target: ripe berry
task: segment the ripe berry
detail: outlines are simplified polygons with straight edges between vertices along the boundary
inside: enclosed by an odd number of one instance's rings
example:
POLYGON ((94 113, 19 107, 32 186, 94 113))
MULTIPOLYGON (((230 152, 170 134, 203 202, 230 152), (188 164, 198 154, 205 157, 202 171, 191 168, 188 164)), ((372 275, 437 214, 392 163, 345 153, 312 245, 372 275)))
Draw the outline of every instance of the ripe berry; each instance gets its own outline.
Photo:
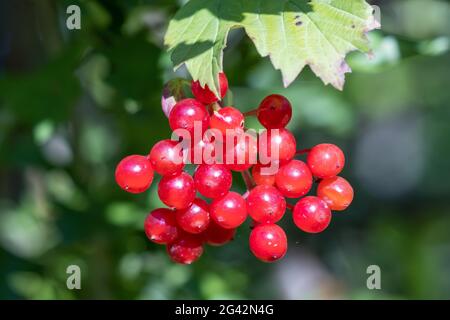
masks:
POLYGON ((216 246, 220 246, 225 244, 232 240, 233 240, 234 237, 236 232, 236 229, 226 229, 218 225, 218 224, 213 221, 211 221, 208 227, 204 233, 202 234, 205 242, 210 245, 216 246))
POLYGON ((227 139, 223 145, 223 153, 224 161, 227 166, 230 170, 241 172, 251 168, 252 165, 256 163, 258 151, 258 147, 256 138, 250 134, 242 133, 231 144, 227 139))
POLYGON ((196 141, 192 140, 186 142, 186 149, 182 150, 185 152, 186 159, 188 163, 193 164, 201 165, 202 164, 212 164, 217 163, 216 151, 218 147, 216 145, 214 141, 205 137, 201 140, 196 141))
MULTIPOLYGON (((207 105, 211 104, 218 101, 219 99, 209 88, 207 84, 204 89, 198 81, 192 81, 192 92, 196 99, 201 102, 207 105)), ((227 92, 228 88, 228 81, 225 73, 219 73, 219 89, 221 98, 224 98, 227 92)))
POLYGON ((227 130, 243 129, 244 125, 244 116, 240 111, 235 108, 231 107, 224 107, 219 110, 214 112, 210 119, 210 126, 212 129, 216 129, 220 130, 223 134, 227 134, 227 130))
POLYGON ((212 219, 219 225, 224 228, 231 229, 237 228, 239 226, 245 221, 247 216, 246 203, 242 196, 237 193, 233 192, 229 192, 224 196, 215 200, 211 203, 210 210, 210 214, 212 219))
POLYGON ((177 129, 187 129, 192 136, 194 133, 194 126, 196 121, 201 129, 201 134, 208 129, 210 119, 209 114, 205 106, 196 100, 194 99, 184 99, 177 103, 173 108, 170 113, 169 118, 169 123, 173 132, 177 129))
POLYGON ((172 210, 165 208, 161 208, 152 211, 145 220, 144 226, 145 232, 149 240, 159 244, 165 244, 169 243, 173 241, 177 238, 178 234, 177 221, 176 223, 175 214, 172 210))
POLYGON ((281 193, 273 186, 268 186, 263 185, 255 187, 251 190, 247 198, 247 210, 252 219, 260 223, 274 223, 280 220, 283 216, 285 212, 286 208, 286 203, 285 199, 281 193))
POLYGON ((284 97, 280 95, 274 94, 268 96, 262 101, 257 110, 257 116, 259 121, 265 128, 269 129, 280 128, 284 128, 289 122, 292 116, 292 107, 289 101, 284 97))
POLYGON ((286 235, 283 229, 277 225, 273 224, 262 224, 257 226, 252 230, 250 235, 249 242, 250 248, 253 254, 259 259, 265 262, 273 262, 282 258, 286 253, 288 244, 286 235))
POLYGON ((340 148, 335 145, 331 144, 319 144, 312 148, 308 154, 307 159, 308 166, 309 166, 313 175, 319 178, 329 178, 338 175, 342 170, 344 166, 345 162, 345 158, 344 154, 340 148))
POLYGON ((185 172, 181 172, 180 174, 169 176, 164 176, 159 183, 158 188, 158 194, 160 199, 166 206, 178 209, 182 209, 186 208, 191 204, 195 197, 195 187, 193 178, 189 174, 185 172))
POLYGON ((254 181, 257 185, 269 185, 271 186, 275 184, 275 174, 271 175, 266 174, 262 174, 261 169, 265 167, 259 164, 257 164, 253 166, 252 170, 252 174, 254 181))
POLYGON ((153 180, 154 173, 150 161, 146 157, 139 155, 132 155, 127 157, 120 161, 116 168, 115 174, 115 178, 118 185, 124 190, 131 193, 139 193, 143 192, 148 189, 151 184, 153 180))
POLYGON ((331 210, 338 211, 342 211, 346 209, 351 203, 353 199, 354 194, 353 189, 349 182, 345 179, 337 176, 332 178, 323 179, 319 184, 317 190, 317 196, 324 200, 327 204, 331 210))
POLYGON ((294 158, 296 151, 296 142, 295 138, 291 132, 286 129, 272 129, 264 131, 259 138, 260 139, 259 146, 260 147, 259 154, 261 158, 267 158, 267 157, 273 161, 279 161, 280 163, 284 163, 294 158))
POLYGON ((211 165, 200 165, 196 170, 194 176, 194 180, 197 191, 204 196, 208 198, 216 198, 225 195, 230 189, 232 185, 232 176, 231 172, 225 165, 217 164, 211 165))
POLYGON ((149 159, 151 163, 153 168, 158 174, 163 175, 169 175, 181 172, 184 168, 182 148, 179 146, 179 142, 170 140, 162 140, 155 144, 151 150, 149 155, 149 159))
POLYGON ((209 207, 207 203, 202 199, 196 198, 188 208, 181 210, 176 211, 176 220, 179 226, 185 231, 189 233, 196 234, 200 233, 206 230, 210 221, 209 211, 209 207))
POLYGON ((321 232, 327 228, 331 220, 331 211, 327 205, 325 201, 317 197, 312 196, 308 196, 301 199, 295 206, 293 212, 293 218, 294 222, 298 228, 306 232, 311 233, 317 233, 321 232))
POLYGON ((168 116, 170 126, 180 141, 162 140, 155 144, 147 157, 135 155, 123 159, 116 168, 116 180, 120 187, 129 192, 136 193, 145 191, 152 183, 154 171, 162 176, 158 186, 158 196, 167 207, 154 210, 146 217, 144 225, 146 235, 153 242, 166 245, 168 255, 177 263, 189 264, 199 259, 203 252, 205 243, 212 245, 222 245, 232 240, 238 227, 245 222, 247 215, 251 216, 249 245, 252 253, 259 259, 266 262, 272 262, 282 258, 287 252, 287 238, 283 229, 275 224, 283 218, 287 206, 293 209, 292 214, 295 225, 302 230, 311 233, 321 232, 328 227, 333 210, 341 211, 347 208, 353 200, 353 190, 347 180, 338 176, 345 164, 344 154, 337 146, 330 144, 320 144, 311 149, 298 150, 295 137, 286 127, 292 117, 292 106, 284 96, 274 94, 267 96, 256 109, 244 115, 256 115, 266 130, 257 137, 245 131, 243 114, 234 107, 222 107, 216 102, 225 96, 228 89, 228 80, 223 72, 218 77, 218 97, 206 85, 203 89, 199 81, 193 81, 190 86, 196 99, 184 99, 183 85, 186 81, 178 79, 166 86, 162 98, 163 110, 168 116), (242 171, 248 190, 245 196, 230 191, 232 186, 232 171, 242 171), (311 190, 314 176, 318 178, 317 196, 303 197, 311 190), (198 165, 193 177, 183 171, 186 163, 198 165), (301 198, 293 208, 286 203, 286 198, 301 198), (295 155, 308 153, 306 163, 295 159, 295 155), (197 190, 203 197, 213 199, 210 205, 204 200, 196 197, 197 190), (253 166, 251 176, 247 171, 253 166))
POLYGON ((199 236, 191 235, 186 233, 182 233, 172 244, 167 245, 167 251, 172 260, 178 263, 183 264, 190 264, 199 259, 203 252, 203 247, 201 239, 199 236))
POLYGON ((292 198, 298 198, 303 196, 307 194, 310 190, 312 186, 313 180, 312 175, 307 165, 303 162, 299 160, 293 160, 288 163, 282 166, 279 170, 276 176, 276 185, 278 189, 285 197, 292 198))

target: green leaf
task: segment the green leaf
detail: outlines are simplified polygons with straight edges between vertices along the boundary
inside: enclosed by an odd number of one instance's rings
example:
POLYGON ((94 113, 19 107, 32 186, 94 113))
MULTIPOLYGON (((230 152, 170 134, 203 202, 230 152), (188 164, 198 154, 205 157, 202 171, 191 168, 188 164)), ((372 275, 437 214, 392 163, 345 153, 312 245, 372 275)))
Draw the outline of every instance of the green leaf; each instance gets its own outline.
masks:
POLYGON ((45 120, 63 121, 67 119, 71 113, 81 92, 79 82, 74 72, 74 68, 79 64, 83 51, 85 47, 83 43, 76 43, 65 50, 47 64, 28 73, 8 73, 3 77, 0 78, 0 96, 5 107, 13 112, 12 113, 23 122, 32 123, 45 120))
POLYGON ((261 57, 269 57, 274 67, 282 73, 284 85, 289 86, 296 78, 305 66, 309 65, 313 72, 326 84, 330 84, 339 89, 343 88, 346 73, 351 71, 345 60, 346 53, 354 50, 369 51, 369 44, 365 33, 380 26, 372 14, 372 7, 363 0, 269 0, 191 0, 177 13, 170 23, 165 39, 165 43, 169 49, 175 68, 185 64, 193 79, 199 80, 202 85, 207 84, 217 95, 218 81, 218 73, 223 70, 223 51, 229 31, 233 28, 243 28, 254 43, 261 57))

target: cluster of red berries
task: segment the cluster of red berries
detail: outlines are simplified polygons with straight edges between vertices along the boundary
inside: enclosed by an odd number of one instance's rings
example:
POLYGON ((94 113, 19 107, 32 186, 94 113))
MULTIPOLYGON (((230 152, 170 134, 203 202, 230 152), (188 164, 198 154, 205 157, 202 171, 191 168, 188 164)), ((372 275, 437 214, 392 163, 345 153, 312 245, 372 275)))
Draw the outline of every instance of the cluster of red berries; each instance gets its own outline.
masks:
MULTIPOLYGON (((168 117, 171 130, 183 129, 193 134, 195 123, 200 124, 202 133, 208 129, 216 129, 224 135, 231 131, 238 135, 234 140, 222 140, 219 145, 211 139, 202 137, 199 141, 184 138, 179 141, 163 140, 154 145, 148 156, 133 155, 125 158, 118 164, 115 175, 117 182, 122 189, 132 193, 139 193, 149 189, 155 172, 162 176, 158 186, 159 199, 169 208, 162 208, 152 211, 145 220, 145 231, 148 238, 155 243, 166 245, 169 256, 178 263, 191 264, 203 254, 203 244, 222 245, 232 240, 238 227, 250 216, 253 221, 249 242, 251 252, 261 261, 270 262, 283 258, 287 250, 287 238, 283 229, 276 224, 284 216, 286 209, 292 210, 293 221, 298 228, 309 233, 318 233, 326 229, 332 217, 331 211, 341 211, 349 206, 353 198, 353 188, 344 178, 337 176, 343 169, 345 161, 343 151, 333 144, 320 144, 308 150, 297 151, 296 140, 292 133, 285 128, 292 116, 292 106, 284 96, 272 95, 265 98, 256 110, 245 114, 232 107, 221 107, 216 96, 207 87, 203 88, 199 82, 193 82, 191 86, 194 97, 180 100, 171 109, 168 117), (245 115, 255 115, 266 130, 253 139, 260 141, 259 145, 251 142, 252 136, 240 139, 245 133, 244 123, 245 115), (232 191, 232 171, 241 172, 249 190, 243 195, 232 191), (193 176, 184 171, 186 161, 198 165, 193 176), (316 196, 307 196, 315 180, 318 184, 316 196), (266 169, 276 161, 277 170, 268 175, 266 169), (302 153, 307 153, 306 163, 293 158, 302 153), (260 159, 263 153, 271 160, 271 164, 262 164, 260 159), (287 203, 286 198, 299 199, 295 206, 287 203), (199 161, 193 161, 196 150, 203 155, 199 161), (218 148, 226 155, 222 158, 216 159, 218 148), (273 150, 277 150, 276 158, 270 158, 273 150), (184 148, 177 148, 182 141, 184 148)), ((219 76, 221 98, 225 96, 229 85, 224 73, 219 76)))

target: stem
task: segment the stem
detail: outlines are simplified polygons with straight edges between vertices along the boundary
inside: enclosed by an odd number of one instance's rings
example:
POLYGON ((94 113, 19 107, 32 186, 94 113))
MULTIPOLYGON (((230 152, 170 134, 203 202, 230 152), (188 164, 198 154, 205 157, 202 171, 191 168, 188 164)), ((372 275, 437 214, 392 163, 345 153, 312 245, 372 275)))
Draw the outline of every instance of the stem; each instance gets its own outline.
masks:
POLYGON ((214 103, 207 105, 207 110, 209 111, 210 115, 214 114, 214 112, 217 112, 222 108, 218 102, 214 102, 214 103))
POLYGON ((213 102, 215 103, 210 104, 209 107, 213 113, 214 112, 218 111, 222 108, 221 105, 217 102, 213 102))
POLYGON ((309 153, 311 150, 312 149, 301 149, 303 150, 298 150, 296 153, 296 155, 300 155, 309 153))
POLYGON ((253 189, 256 185, 249 171, 247 170, 246 170, 242 172, 241 173, 242 176, 247 189, 247 191, 249 191, 253 189))
POLYGON ((253 116, 257 116, 258 109, 256 109, 249 111, 242 114, 246 117, 253 116))
POLYGON ((289 203, 286 203, 286 207, 292 211, 293 211, 295 206, 289 203))

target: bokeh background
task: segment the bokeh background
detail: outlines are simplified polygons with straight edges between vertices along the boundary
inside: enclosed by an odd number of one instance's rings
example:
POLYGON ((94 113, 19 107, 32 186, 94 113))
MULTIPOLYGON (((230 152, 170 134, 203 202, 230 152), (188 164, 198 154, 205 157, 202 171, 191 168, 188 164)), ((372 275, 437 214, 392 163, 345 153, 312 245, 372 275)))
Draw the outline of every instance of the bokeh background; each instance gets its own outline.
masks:
MULTIPOLYGON (((146 241, 142 224, 147 213, 160 205, 154 186, 142 195, 131 195, 121 191, 114 182, 114 168, 120 159, 129 154, 146 154, 155 142, 171 134, 160 104, 162 83, 177 76, 189 77, 183 67, 175 74, 162 42, 167 23, 183 2, 172 0, 90 0, 80 1, 34 0, 0 0, 0 299, 176 299, 180 298, 349 299, 450 299, 450 63, 450 2, 434 0, 372 1, 382 9, 382 30, 371 33, 374 50, 372 59, 357 53, 348 58, 354 72, 348 76, 344 92, 325 86, 306 69, 289 89, 282 88, 280 74, 274 70, 267 59, 261 59, 248 38, 239 30, 232 32, 225 54, 225 69, 230 80, 235 106, 243 110, 252 110, 268 93, 282 93, 290 99, 295 109, 290 126, 303 148, 322 142, 332 142, 342 147, 347 155, 347 164, 343 174, 354 186, 356 197, 350 210, 335 214, 328 231, 318 235, 305 234, 294 227, 288 212, 281 224, 288 230, 289 250, 285 259, 273 264, 263 264, 252 256, 248 247, 249 224, 241 227, 233 243, 221 248, 208 247, 201 260, 190 266, 177 265, 169 261, 164 248, 146 241), (82 30, 69 31, 66 27, 66 7, 76 3, 82 8, 82 30), (72 264, 80 265, 82 273, 82 290, 69 291, 66 287, 66 267, 72 264), (370 264, 381 267, 381 290, 367 290, 367 268, 370 264)), ((242 192, 244 187, 241 178, 236 175, 234 189, 242 192)), ((248 126, 258 126, 251 119, 248 126)))

